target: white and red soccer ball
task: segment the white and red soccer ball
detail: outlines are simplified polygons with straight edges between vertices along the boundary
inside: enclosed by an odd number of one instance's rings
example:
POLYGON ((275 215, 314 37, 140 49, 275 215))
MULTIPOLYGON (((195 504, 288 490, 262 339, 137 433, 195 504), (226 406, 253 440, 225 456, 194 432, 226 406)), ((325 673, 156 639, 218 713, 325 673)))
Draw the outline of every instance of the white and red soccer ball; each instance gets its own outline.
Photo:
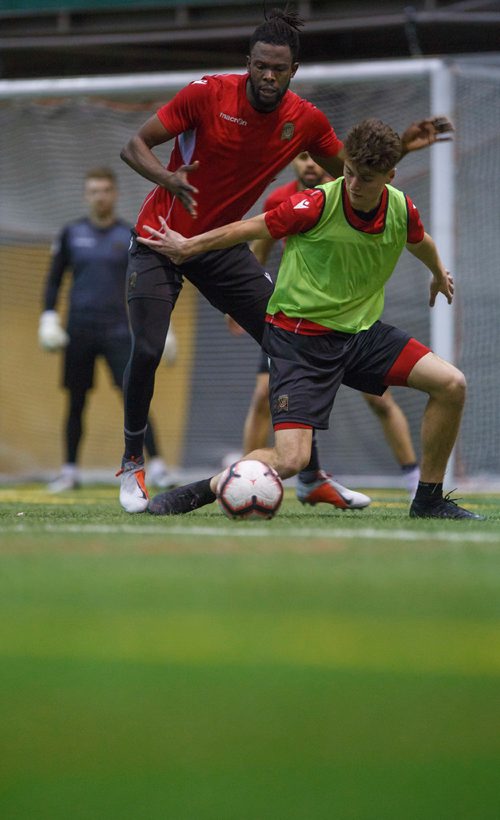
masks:
POLYGON ((281 504, 283 496, 283 485, 277 472, 270 466, 260 461, 254 460, 242 460, 233 464, 224 471, 219 481, 216 495, 220 507, 226 516, 232 519, 271 519, 277 512, 281 504))

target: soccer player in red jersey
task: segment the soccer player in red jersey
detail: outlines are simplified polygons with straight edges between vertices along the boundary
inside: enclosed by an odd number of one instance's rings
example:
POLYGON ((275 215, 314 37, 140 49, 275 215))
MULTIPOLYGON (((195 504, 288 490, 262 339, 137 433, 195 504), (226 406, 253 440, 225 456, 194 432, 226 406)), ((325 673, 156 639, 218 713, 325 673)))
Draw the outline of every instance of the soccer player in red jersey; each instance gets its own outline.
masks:
MULTIPOLYGON (((139 485, 144 483, 143 443, 149 406, 153 395, 155 374, 160 359, 171 315, 184 278, 189 279, 216 308, 228 314, 261 344, 266 308, 274 286, 245 243, 226 250, 206 253, 179 266, 136 240, 147 235, 143 225, 159 228, 163 217, 171 228, 189 237, 242 218, 274 178, 300 151, 308 151, 332 177, 341 175, 343 166, 343 146, 323 112, 288 89, 298 67, 299 29, 303 22, 295 15, 274 9, 251 36, 246 74, 206 76, 188 85, 146 122, 121 152, 122 159, 156 186, 144 201, 137 222, 129 254, 128 297, 133 346, 124 381, 125 405, 125 449, 122 461, 120 503, 129 512, 143 512, 148 504, 139 485), (175 142, 168 164, 165 168, 152 149, 174 138, 175 142)), ((440 138, 447 139, 451 126, 447 120, 432 119, 410 126, 403 135, 403 153, 428 146, 440 138)), ((310 464, 307 475, 313 486, 318 465, 310 464)))
MULTIPOLYGON (((462 372, 403 331, 380 321, 384 305, 384 289, 405 247, 431 272, 429 304, 432 308, 440 292, 451 305, 454 293, 453 277, 445 268, 433 240, 424 230, 416 207, 409 198, 391 184, 401 152, 400 137, 384 122, 368 119, 350 130, 345 145, 344 177, 293 195, 271 211, 189 238, 169 229, 164 219, 161 231, 150 228, 152 239, 140 241, 168 255, 178 265, 195 254, 226 248, 238 242, 266 238, 288 238, 273 294, 268 304, 263 346, 270 358, 270 401, 275 437, 274 447, 251 452, 246 457, 268 463, 285 479, 297 473, 309 460, 313 429, 326 429, 340 383, 381 396, 389 385, 401 385, 421 391, 429 395, 421 426, 422 450, 421 477, 409 514, 419 518, 482 519, 443 494, 443 480, 448 459, 458 434, 467 386, 462 372)), ((159 495, 152 500, 149 511, 159 515, 184 513, 214 501, 220 475, 159 495)))

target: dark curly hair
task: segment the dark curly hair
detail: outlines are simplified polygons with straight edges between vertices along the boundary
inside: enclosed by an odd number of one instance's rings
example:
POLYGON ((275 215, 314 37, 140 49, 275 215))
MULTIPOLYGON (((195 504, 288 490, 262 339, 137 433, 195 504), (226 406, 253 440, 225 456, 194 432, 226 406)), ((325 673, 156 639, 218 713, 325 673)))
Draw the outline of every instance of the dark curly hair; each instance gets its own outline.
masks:
POLYGON ((300 40, 299 39, 299 30, 304 24, 303 19, 296 13, 285 7, 286 9, 274 8, 269 11, 265 10, 265 21, 255 29, 250 39, 249 45, 250 53, 257 42, 262 42, 275 45, 284 45, 289 46, 291 53, 293 62, 297 62, 299 53, 300 40))
POLYGON ((365 167, 377 172, 385 173, 393 169, 401 157, 402 151, 402 145, 400 137, 390 126, 378 119, 371 118, 365 120, 351 128, 344 142, 345 153, 352 162, 359 166, 365 167))

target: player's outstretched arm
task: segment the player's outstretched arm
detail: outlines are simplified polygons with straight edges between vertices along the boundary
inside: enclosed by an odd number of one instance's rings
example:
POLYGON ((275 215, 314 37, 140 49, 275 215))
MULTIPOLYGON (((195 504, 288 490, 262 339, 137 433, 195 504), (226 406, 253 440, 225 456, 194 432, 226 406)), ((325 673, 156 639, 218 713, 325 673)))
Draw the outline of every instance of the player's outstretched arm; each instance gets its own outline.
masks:
POLYGON ((412 151, 423 149, 437 142, 443 142, 452 140, 452 135, 454 128, 450 120, 444 116, 429 118, 416 123, 412 123, 401 135, 401 140, 403 148, 402 157, 412 151))
POLYGON ((437 295, 440 291, 446 297, 448 304, 452 303, 454 292, 454 281, 452 276, 445 268, 433 239, 429 234, 424 233, 424 238, 420 243, 406 245, 407 249, 429 269, 433 277, 430 284, 430 293, 429 306, 434 306, 437 295))
POLYGON ((172 139, 174 135, 170 134, 164 127, 157 115, 153 115, 129 141, 120 153, 121 159, 142 176, 160 186, 165 188, 178 198, 183 205, 194 218, 197 214, 197 204, 193 194, 198 193, 198 189, 189 183, 188 178, 189 173, 196 170, 200 166, 197 161, 191 164, 181 166, 174 172, 168 171, 154 153, 153 148, 172 139))
POLYGON ((159 217, 163 230, 159 231, 147 225, 142 226, 150 233, 152 238, 137 237, 139 242, 169 257, 174 263, 179 264, 194 255, 214 250, 227 248, 240 243, 262 238, 270 238, 270 234, 267 228, 264 213, 246 220, 238 221, 190 238, 184 236, 168 227, 165 219, 159 217))

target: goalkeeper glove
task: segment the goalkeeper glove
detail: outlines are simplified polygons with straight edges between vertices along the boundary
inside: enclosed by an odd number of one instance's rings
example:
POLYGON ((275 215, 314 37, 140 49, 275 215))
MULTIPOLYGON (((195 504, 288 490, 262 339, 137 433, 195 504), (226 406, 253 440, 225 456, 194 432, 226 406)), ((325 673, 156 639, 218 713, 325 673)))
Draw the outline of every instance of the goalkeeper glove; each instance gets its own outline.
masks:
POLYGON ((162 358, 166 365, 169 366, 174 365, 177 357, 177 341, 175 333, 173 329, 172 325, 170 325, 167 335, 166 339, 163 353, 162 358))
POLYGON ((38 340, 41 348, 51 352, 59 350, 67 345, 69 341, 69 336, 60 324, 60 319, 56 311, 52 310, 46 310, 41 314, 39 323, 38 334, 38 340))

